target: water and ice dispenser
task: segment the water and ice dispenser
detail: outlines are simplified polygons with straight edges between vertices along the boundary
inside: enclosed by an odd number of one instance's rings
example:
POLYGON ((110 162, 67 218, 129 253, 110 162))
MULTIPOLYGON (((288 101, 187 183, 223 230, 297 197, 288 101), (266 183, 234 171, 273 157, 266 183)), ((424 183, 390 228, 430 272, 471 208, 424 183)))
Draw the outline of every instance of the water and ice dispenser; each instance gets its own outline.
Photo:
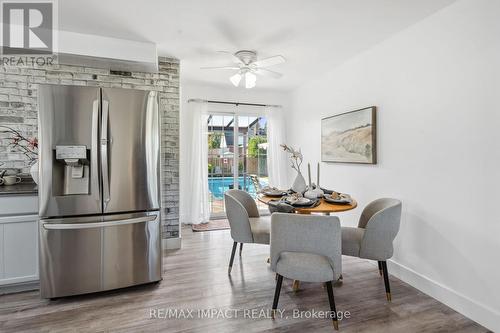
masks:
POLYGON ((90 194, 90 184, 89 153, 86 146, 82 145, 59 145, 55 147, 55 157, 58 167, 53 170, 55 172, 53 179, 57 184, 59 186, 54 186, 54 189, 59 189, 59 195, 90 194))

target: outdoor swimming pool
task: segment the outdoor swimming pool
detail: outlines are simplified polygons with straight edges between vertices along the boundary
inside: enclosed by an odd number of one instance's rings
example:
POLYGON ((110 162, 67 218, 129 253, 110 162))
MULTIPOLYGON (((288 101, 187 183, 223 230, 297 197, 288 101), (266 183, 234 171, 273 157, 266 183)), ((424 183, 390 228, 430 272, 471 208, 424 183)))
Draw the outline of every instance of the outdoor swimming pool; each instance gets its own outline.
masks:
MULTIPOLYGON (((223 199, 223 193, 233 187, 233 177, 209 177, 208 179, 209 191, 213 194, 214 198, 219 199, 223 199)), ((249 176, 242 176, 238 178, 239 188, 246 191, 255 198, 256 195, 256 191, 254 186, 249 176)), ((262 177, 259 181, 262 187, 267 186, 267 179, 262 179, 262 177)))

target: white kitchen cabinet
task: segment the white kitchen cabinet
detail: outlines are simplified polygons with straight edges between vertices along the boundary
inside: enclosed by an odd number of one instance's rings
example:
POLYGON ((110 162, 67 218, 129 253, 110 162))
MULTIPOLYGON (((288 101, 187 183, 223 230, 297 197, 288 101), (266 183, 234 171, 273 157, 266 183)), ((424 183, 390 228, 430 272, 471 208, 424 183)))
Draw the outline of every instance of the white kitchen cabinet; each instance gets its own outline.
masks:
POLYGON ((12 216, 19 215, 38 215, 38 196, 18 195, 8 195, 4 194, 0 196, 0 217, 12 216))
POLYGON ((8 212, 0 215, 0 293, 7 292, 10 286, 17 286, 29 283, 37 282, 39 278, 38 269, 38 231, 37 198, 30 196, 16 196, 8 197, 2 196, 0 199, 0 208, 2 213, 8 212))

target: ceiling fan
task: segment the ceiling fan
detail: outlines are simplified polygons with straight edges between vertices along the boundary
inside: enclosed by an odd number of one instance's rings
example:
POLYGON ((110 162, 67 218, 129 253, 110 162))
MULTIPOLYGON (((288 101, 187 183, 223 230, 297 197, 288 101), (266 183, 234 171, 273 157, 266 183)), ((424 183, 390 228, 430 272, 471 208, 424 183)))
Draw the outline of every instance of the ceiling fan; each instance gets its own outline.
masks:
POLYGON ((282 74, 268 69, 266 68, 285 62, 285 58, 280 55, 273 56, 259 60, 257 58, 257 51, 242 50, 233 54, 229 52, 221 51, 218 52, 229 54, 231 55, 234 61, 235 65, 231 65, 218 67, 201 67, 201 69, 218 70, 237 70, 238 72, 230 77, 229 79, 234 86, 237 88, 244 77, 245 88, 249 89, 255 87, 257 78, 258 75, 265 76, 277 79, 281 78, 282 74))

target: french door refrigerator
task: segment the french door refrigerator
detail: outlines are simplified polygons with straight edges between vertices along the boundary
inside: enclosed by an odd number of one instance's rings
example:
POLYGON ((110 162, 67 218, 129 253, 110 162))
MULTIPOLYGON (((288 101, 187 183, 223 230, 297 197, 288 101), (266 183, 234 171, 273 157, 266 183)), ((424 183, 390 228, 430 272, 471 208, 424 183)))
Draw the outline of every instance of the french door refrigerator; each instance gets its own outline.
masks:
POLYGON ((50 298, 95 292, 161 280, 160 193, 160 176, 159 153, 160 149, 158 99, 157 92, 126 89, 52 85, 39 85, 39 144, 40 148, 39 213, 39 254, 41 297, 50 298))

